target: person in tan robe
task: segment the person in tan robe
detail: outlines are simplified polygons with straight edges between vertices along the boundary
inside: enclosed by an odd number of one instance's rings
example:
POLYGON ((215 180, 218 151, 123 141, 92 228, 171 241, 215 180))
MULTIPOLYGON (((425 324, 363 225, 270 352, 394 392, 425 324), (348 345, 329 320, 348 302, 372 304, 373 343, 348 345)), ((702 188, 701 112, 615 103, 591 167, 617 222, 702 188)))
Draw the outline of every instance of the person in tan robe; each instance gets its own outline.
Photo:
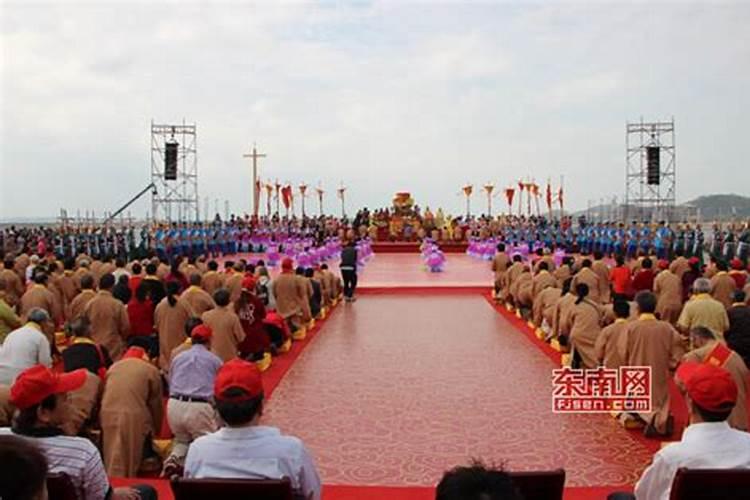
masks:
POLYGON ((14 263, 13 269, 17 274, 24 285, 26 284, 26 271, 27 267, 31 264, 31 258, 27 253, 22 253, 15 258, 14 263))
POLYGON ((673 418, 670 413, 670 399, 668 385, 670 374, 676 367, 684 352, 682 339, 675 329, 667 322, 656 319, 655 313, 657 300, 652 292, 642 292, 635 296, 640 319, 628 323, 625 332, 627 342, 625 362, 629 366, 651 366, 651 395, 652 411, 637 414, 646 424, 644 434, 649 437, 670 435, 673 429, 673 418))
POLYGON ((216 291, 224 286, 224 276, 218 273, 218 265, 216 261, 212 260, 208 262, 208 270, 202 277, 201 285, 208 294, 212 296, 216 291))
POLYGON ((576 296, 570 289, 572 278, 570 278, 563 283, 560 297, 556 302, 554 306, 552 329, 552 334, 555 339, 563 336, 567 338, 569 331, 565 329, 568 325, 568 318, 570 311, 576 300, 576 296))
POLYGON ((503 288, 505 287, 505 276, 511 264, 511 260, 506 251, 505 246, 502 242, 497 245, 497 252, 493 259, 491 268, 495 276, 494 286, 496 296, 501 296, 503 288))
POLYGON ((63 276, 62 270, 55 261, 49 265, 48 270, 49 275, 48 288, 52 293, 54 297, 56 310, 59 311, 60 317, 56 318, 57 324, 63 324, 66 318, 66 311, 68 307, 67 301, 60 281, 63 276))
POLYGON ((87 273, 82 276, 80 281, 81 291, 73 299, 70 303, 68 312, 69 316, 69 321, 73 321, 79 318, 84 314, 86 306, 96 296, 96 292, 94 290, 94 280, 93 275, 87 273))
POLYGON ((317 281, 320 285, 321 289, 321 301, 322 299, 321 307, 329 307, 331 303, 330 291, 328 289, 329 284, 324 273, 319 266, 314 269, 313 279, 317 281))
POLYGON ((143 458, 144 445, 161 428, 163 415, 162 385, 159 370, 149 362, 147 353, 141 347, 130 347, 121 360, 113 364, 108 371, 103 394, 100 415, 103 443, 103 458, 107 474, 112 477, 133 477, 137 475, 143 458))
POLYGON ((678 276, 668 269, 666 261, 659 261, 658 267, 662 269, 656 276, 654 280, 654 293, 657 298, 657 302, 656 313, 659 319, 666 321, 673 325, 676 325, 682 310, 682 286, 681 281, 678 276))
POLYGON ((200 317, 205 312, 216 307, 213 298, 201 286, 201 275, 194 273, 190 275, 190 286, 181 294, 180 298, 189 304, 195 316, 200 317))
POLYGON ((677 256, 672 262, 669 267, 669 270, 674 274, 681 280, 684 274, 690 269, 690 265, 688 260, 682 254, 681 249, 677 249, 677 256))
POLYGON ((298 289, 300 292, 300 302, 302 309, 302 321, 307 322, 312 319, 312 315, 310 303, 310 300, 313 294, 313 288, 311 282, 304 275, 305 270, 301 267, 297 267, 295 274, 295 278, 298 282, 298 289))
POLYGON ((711 294, 715 300, 721 302, 727 310, 732 304, 732 296, 736 289, 736 281, 727 273, 727 264, 723 261, 718 261, 717 266, 718 272, 710 279, 711 287, 711 294))
POLYGON ((111 292, 115 280, 113 274, 104 274, 99 283, 99 292, 89 301, 84 310, 84 314, 90 321, 93 341, 107 348, 112 360, 117 360, 123 353, 126 339, 130 332, 129 319, 125 305, 113 296, 111 292))
POLYGON ((506 272, 505 277, 504 289, 500 292, 503 294, 503 299, 508 300, 508 296, 510 295, 510 290, 513 284, 522 273, 525 268, 520 255, 513 255, 513 262, 506 272))
POLYGON ((51 318, 56 322, 60 320, 62 316, 62 312, 54 295, 47 287, 48 275, 41 271, 37 271, 33 277, 34 283, 21 297, 19 308, 19 315, 23 320, 32 308, 41 308, 48 312, 51 318))
POLYGON ((601 303, 605 304, 610 302, 610 269, 603 259, 603 254, 597 251, 594 255, 594 261, 592 264, 591 269, 599 278, 599 286, 598 295, 601 303))
POLYGON ((230 305, 230 293, 225 287, 215 291, 214 298, 217 307, 204 313, 201 318, 204 324, 208 326, 213 331, 213 335, 211 343, 211 351, 225 362, 238 356, 238 346, 246 337, 239 318, 230 305))
POLYGON ((13 268, 14 261, 10 258, 5 258, 4 267, 0 272, 0 279, 3 279, 6 284, 6 302, 12 307, 16 307, 19 303, 21 297, 25 291, 23 283, 13 268))
POLYGON ((550 273, 547 262, 541 261, 538 265, 538 269, 537 274, 533 277, 531 295, 532 302, 535 301, 540 293, 547 288, 552 287, 556 287, 557 281, 551 273, 550 273))
POLYGON ((282 262, 282 273, 271 282, 272 290, 276 303, 276 310, 287 322, 293 332, 299 328, 303 310, 302 297, 306 295, 306 289, 302 289, 302 284, 292 272, 292 263, 290 259, 284 259, 282 262))
POLYGON ((238 300, 242 292, 242 283, 244 276, 245 266, 240 262, 236 262, 227 277, 224 287, 230 291, 230 301, 234 303, 238 300))
POLYGON ((589 259, 584 259, 581 264, 581 269, 574 275, 571 287, 572 290, 576 290, 578 284, 585 284, 588 288, 588 300, 592 301, 598 304, 602 304, 600 277, 591 268, 592 264, 589 259))
POLYGON ((576 299, 565 319, 565 323, 562 328, 570 333, 568 335, 574 362, 573 368, 595 368, 598 364, 595 348, 595 344, 601 330, 603 312, 601 304, 588 298, 589 288, 584 282, 576 285, 576 299))
POLYGON ((75 297, 77 296, 80 290, 77 280, 74 279, 74 272, 73 268, 74 262, 71 258, 65 261, 65 268, 58 279, 58 286, 62 294, 65 305, 64 311, 63 312, 66 320, 70 320, 70 306, 75 297))
POLYGON ((159 340, 159 367, 164 371, 168 370, 171 360, 170 355, 172 350, 184 342, 184 331, 187 320, 194 315, 191 307, 188 302, 177 296, 180 284, 170 280, 167 284, 167 295, 156 307, 154 313, 154 320, 159 340))
POLYGON ((737 402, 728 419, 729 425, 737 430, 748 431, 748 413, 747 402, 748 380, 749 371, 742 358, 734 351, 728 348, 724 343, 720 342, 710 329, 703 327, 699 327, 691 330, 691 339, 694 349, 683 356, 682 361, 687 362, 707 363, 727 370, 732 376, 738 388, 737 402))
POLYGON ((534 300, 532 311, 532 322, 538 327, 545 325, 550 329, 550 334, 552 329, 555 305, 562 295, 561 289, 554 287, 547 287, 538 294, 534 300))
POLYGON ((553 275, 557 281, 557 287, 562 288, 563 282, 572 276, 572 270, 571 268, 573 261, 572 257, 566 255, 563 259, 561 266, 554 270, 553 275))
POLYGON ((321 272, 324 277, 325 287, 328 292, 329 296, 329 303, 331 303, 340 297, 342 292, 342 288, 340 280, 334 273, 330 271, 327 264, 321 264, 321 272))
POLYGON ((602 366, 609 368, 616 369, 625 364, 625 360, 627 344, 627 338, 624 334, 631 312, 630 304, 626 301, 620 300, 616 300, 613 305, 613 310, 616 317, 613 323, 603 328, 596 340, 595 345, 596 358, 602 366))
POLYGON ((73 278, 79 290, 81 289, 81 281, 83 276, 87 274, 92 276, 96 283, 96 279, 93 273, 90 269, 90 261, 87 259, 83 259, 79 265, 79 267, 74 271, 73 278))
POLYGON ((533 277, 528 267, 524 266, 522 272, 513 281, 508 290, 508 299, 515 307, 520 308, 524 307, 529 308, 532 304, 532 295, 533 277))
MULTIPOLYGON (((617 320, 617 316, 614 310, 614 303, 610 303, 603 306, 604 315, 603 316, 602 326, 607 326, 612 324, 617 320)), ((638 319, 638 315, 636 303, 633 301, 625 301, 629 306, 630 314, 627 320, 630 321, 638 319)))
POLYGON ((10 427, 16 409, 10 401, 10 386, 8 385, 0 384, 0 427, 10 427))
POLYGON ((93 416, 98 407, 101 395, 102 387, 102 380, 96 375, 88 371, 86 373, 86 380, 81 387, 69 393, 69 402, 70 410, 66 420, 62 427, 63 432, 67 435, 74 436, 79 435, 86 424, 93 416))

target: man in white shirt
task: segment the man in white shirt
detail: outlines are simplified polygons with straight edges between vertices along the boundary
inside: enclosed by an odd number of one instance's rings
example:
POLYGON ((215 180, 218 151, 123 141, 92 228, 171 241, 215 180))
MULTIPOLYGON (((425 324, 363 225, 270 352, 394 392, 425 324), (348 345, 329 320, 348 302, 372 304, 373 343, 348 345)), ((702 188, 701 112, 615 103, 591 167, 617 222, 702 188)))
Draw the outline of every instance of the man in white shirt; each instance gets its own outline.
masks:
POLYGON ((679 367, 676 374, 677 383, 686 389, 690 423, 684 432, 681 441, 667 446, 655 454, 652 464, 646 469, 635 487, 635 495, 638 500, 668 500, 673 480, 678 467, 709 469, 740 468, 750 470, 750 434, 730 428, 726 421, 737 401, 738 389, 730 373, 724 369, 706 363, 684 362, 679 367))
POLYGON ((261 376, 255 364, 236 358, 224 364, 217 374, 214 386, 214 398, 217 411, 227 426, 214 433, 199 437, 189 447, 185 465, 185 478, 228 478, 275 479, 288 478, 296 495, 307 500, 319 500, 321 496, 321 482, 311 456, 298 438, 284 435, 276 428, 258 425, 263 403, 263 388, 261 376))
POLYGON ((52 365, 50 340, 45 333, 52 333, 53 324, 49 314, 46 310, 39 308, 34 308, 29 311, 27 324, 9 333, 0 349, 0 385, 11 385, 22 371, 34 365, 41 364, 48 367, 52 365))

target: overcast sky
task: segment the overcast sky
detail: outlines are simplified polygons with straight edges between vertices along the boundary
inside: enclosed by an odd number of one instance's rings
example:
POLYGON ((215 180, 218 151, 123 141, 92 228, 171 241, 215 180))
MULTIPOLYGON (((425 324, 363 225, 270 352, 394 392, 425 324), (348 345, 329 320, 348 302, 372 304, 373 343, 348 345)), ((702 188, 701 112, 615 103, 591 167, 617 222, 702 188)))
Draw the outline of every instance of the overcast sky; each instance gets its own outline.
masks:
MULTIPOLYGON (((750 2, 703 3, 605 2, 580 3, 412 2, 328 2, 280 4, 270 1, 249 3, 61 2, 1 2, 0 20, 2 50, 0 108, 0 218, 57 215, 59 208, 113 210, 150 182, 150 121, 197 123, 201 211, 205 198, 229 201, 232 211, 250 210, 251 170, 243 155, 255 141, 268 156, 260 168, 262 178, 324 186, 327 212, 339 208, 333 192, 342 180, 348 188, 347 208, 385 206, 397 190, 410 190, 418 204, 461 211, 461 184, 491 181, 502 187, 526 175, 544 182, 564 175, 567 208, 585 208, 588 200, 624 194, 625 123, 629 120, 676 119, 678 202, 711 193, 750 194, 749 136, 750 110, 750 2)), ((132 212, 143 215, 151 204, 143 201, 132 212)), ((484 199, 475 194, 474 205, 484 207, 484 199)))

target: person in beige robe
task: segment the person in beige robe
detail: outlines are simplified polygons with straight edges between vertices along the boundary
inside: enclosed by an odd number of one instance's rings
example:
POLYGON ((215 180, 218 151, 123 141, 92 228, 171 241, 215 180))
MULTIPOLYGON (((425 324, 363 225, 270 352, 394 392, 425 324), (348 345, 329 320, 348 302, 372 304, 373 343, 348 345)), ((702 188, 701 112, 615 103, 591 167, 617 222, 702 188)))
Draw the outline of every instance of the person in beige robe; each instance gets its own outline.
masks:
POLYGON ((572 278, 570 278, 563 283, 560 297, 555 303, 553 311, 552 334, 554 338, 559 338, 561 335, 567 337, 569 331, 562 329, 568 326, 568 316, 572 307, 576 300, 576 296, 570 289, 572 278))
POLYGON ((49 275, 48 288, 52 293, 55 300, 55 309, 59 312, 60 316, 56 320, 58 324, 63 324, 66 318, 66 312, 68 308, 66 297, 62 289, 61 280, 63 274, 61 269, 57 263, 51 263, 49 269, 49 275))
POLYGON ((4 266, 5 266, 0 272, 0 279, 4 280, 6 287, 6 302, 12 307, 16 307, 25 291, 24 286, 18 275, 13 269, 13 260, 9 258, 6 258, 4 266))
POLYGON ((625 360, 627 345, 627 338, 624 334, 631 312, 631 308, 629 302, 617 300, 613 306, 613 310, 616 317, 613 323, 603 328, 596 340, 595 345, 595 351, 597 359, 601 365, 612 369, 616 369, 625 364, 625 360))
POLYGON ((531 295, 533 283, 533 277, 528 267, 524 266, 522 271, 513 281, 510 285, 508 292, 508 300, 516 307, 531 307, 532 297, 531 295))
POLYGON ((674 273, 681 281, 684 274, 690 269, 690 265, 688 260, 681 253, 678 249, 678 255, 672 262, 669 267, 670 272, 674 273))
POLYGON ((282 273, 271 282, 272 290, 276 303, 276 310, 287 322, 292 330, 299 328, 299 324, 302 314, 302 307, 301 298, 306 294, 306 290, 302 289, 302 283, 298 280, 292 272, 291 266, 291 262, 287 263, 286 260, 282 264, 282 273))
POLYGON ((133 477, 137 475, 143 458, 144 445, 161 428, 163 415, 162 385, 159 370, 148 361, 148 356, 141 347, 130 347, 122 359, 112 365, 108 371, 103 394, 100 415, 103 443, 103 458, 107 474, 111 477, 133 477))
POLYGON ((551 330, 553 325, 554 309, 555 305, 560 298, 562 293, 561 289, 554 287, 547 287, 538 294, 534 300, 532 308, 532 321, 537 327, 541 327, 546 323, 547 327, 551 330))
POLYGON ((75 297, 77 296, 80 290, 77 282, 74 278, 74 272, 72 268, 73 263, 72 260, 68 259, 65 264, 66 267, 61 275, 58 279, 58 287, 60 288, 63 298, 65 304, 64 313, 66 320, 70 320, 70 306, 75 297))
POLYGON ((159 367, 164 371, 168 370, 171 360, 170 355, 172 350, 184 342, 185 336, 184 332, 186 323, 194 314, 190 304, 185 300, 178 298, 179 284, 170 280, 167 284, 167 295, 156 307, 154 313, 154 320, 159 340, 159 367))
POLYGON ((295 273, 295 278, 298 283, 299 302, 301 306, 301 319, 303 322, 307 322, 311 320, 312 316, 310 304, 310 300, 313 294, 313 288, 311 282, 304 275, 304 268, 298 267, 295 273))
POLYGON ((23 320, 32 308, 41 308, 48 312, 51 318, 56 322, 60 320, 62 316, 62 312, 54 295, 47 287, 48 277, 46 273, 41 272, 37 272, 33 278, 35 283, 25 292, 21 298, 19 308, 19 315, 23 320))
POLYGON ((240 261, 234 265, 232 272, 227 277, 224 287, 230 291, 230 301, 235 302, 238 300, 242 292, 242 282, 244 278, 244 266, 240 261))
POLYGON ((0 384, 0 427, 11 427, 13 416, 15 412, 15 408, 10 401, 10 386, 2 384, 0 384))
POLYGON ((511 264, 511 260, 505 250, 505 246, 502 242, 497 245, 497 252, 494 257, 492 263, 491 268, 494 273, 495 279, 494 284, 496 296, 502 296, 502 291, 505 286, 505 276, 511 264))
POLYGON ((105 347, 113 360, 117 360, 123 353, 126 339, 130 332, 129 319, 125 305, 113 296, 111 292, 114 285, 114 276, 106 273, 101 279, 99 285, 99 292, 89 301, 84 310, 84 315, 89 319, 91 326, 92 338, 96 343, 105 347))
POLYGON ((214 301, 210 294, 201 287, 201 275, 194 273, 190 275, 190 286, 181 294, 180 298, 189 304, 195 316, 200 317, 205 312, 215 307, 214 301))
POLYGON ((565 319, 565 323, 562 328, 569 332, 568 336, 574 360, 579 359, 581 365, 573 367, 594 368, 599 365, 595 349, 595 344, 601 330, 603 312, 601 304, 588 298, 589 289, 585 283, 579 283, 576 287, 576 299, 565 319))
POLYGON ((79 267, 74 271, 73 275, 73 279, 76 285, 79 290, 81 289, 81 282, 84 275, 90 275, 95 282, 95 278, 93 273, 90 269, 90 261, 84 258, 79 267))
MULTIPOLYGON (((604 315, 603 316, 602 326, 607 326, 612 324, 617 320, 617 316, 614 310, 614 303, 610 303, 603 306, 604 315)), ((636 304, 634 301, 625 301, 629 306, 630 314, 627 320, 630 321, 638 319, 638 314, 636 304)))
POLYGON ((70 303, 68 312, 69 316, 69 321, 73 321, 79 318, 84 314, 86 306, 96 296, 96 292, 94 290, 94 279, 92 275, 87 272, 81 279, 81 291, 73 299, 70 303))
POLYGON ((574 275, 571 287, 572 290, 576 290, 578 284, 585 284, 588 288, 588 299, 598 304, 602 304, 600 277, 591 268, 592 264, 589 259, 584 259, 581 264, 581 269, 574 275))
POLYGON ((26 284, 26 271, 27 267, 31 264, 31 258, 28 254, 24 253, 19 255, 15 258, 14 263, 13 269, 17 274, 24 285, 26 284))
POLYGON ((670 399, 668 385, 670 374, 676 367, 684 352, 682 338, 671 324, 665 321, 658 320, 655 315, 657 299, 652 292, 641 292, 636 297, 639 319, 628 323, 625 332, 627 342, 625 362, 629 366, 651 366, 651 397, 652 411, 637 414, 647 424, 643 434, 650 437, 670 435, 673 429, 673 418, 670 413, 670 399))
POLYGON ((717 264, 718 272, 710 279, 712 297, 723 304, 725 308, 731 307, 733 301, 732 296, 736 289, 736 282, 728 273, 726 263, 720 260, 717 264))
POLYGON ((324 280, 326 284, 325 287, 329 294, 329 299, 331 303, 340 297, 342 292, 342 288, 340 279, 332 272, 328 268, 327 264, 321 264, 321 271, 324 277, 324 280))
POLYGON ((694 349, 683 356, 682 361, 687 362, 707 363, 723 368, 731 374, 738 388, 737 402, 728 419, 729 425, 737 430, 748 431, 748 419, 747 396, 749 371, 742 358, 734 351, 730 349, 716 337, 710 329, 703 327, 699 327, 692 330, 690 335, 694 349))
POLYGON ((657 298, 657 302, 656 313, 659 319, 666 321, 673 325, 676 325, 682 310, 682 284, 678 276, 668 269, 666 269, 666 261, 660 261, 659 266, 662 270, 657 274, 654 280, 654 293, 657 298))
POLYGON ((506 272, 505 276, 505 280, 503 292, 506 299, 509 294, 510 296, 510 290, 514 283, 517 279, 523 272, 525 268, 520 255, 513 255, 513 262, 506 272))
POLYGON ((322 299, 321 307, 329 307, 331 303, 330 291, 328 289, 329 284, 324 273, 320 267, 316 267, 314 271, 313 278, 315 280, 320 284, 321 290, 321 301, 322 299))
POLYGON ((213 332, 211 343, 211 351, 225 362, 238 356, 238 346, 246 337, 238 316, 230 305, 230 293, 225 287, 215 291, 214 298, 217 307, 204 313, 201 318, 204 324, 211 328, 213 332))
POLYGON ((86 380, 81 387, 69 393, 69 404, 70 408, 67 418, 62 427, 63 432, 67 435, 74 436, 79 435, 85 426, 93 417, 99 405, 102 389, 102 380, 96 375, 88 371, 86 373, 86 380))
POLYGON ((202 277, 201 285, 208 294, 212 296, 216 291, 224 286, 224 276, 218 273, 218 264, 212 260, 208 264, 208 270, 202 277))
POLYGON ((543 261, 538 264, 538 273, 533 277, 531 295, 532 302, 535 301, 540 293, 547 288, 557 286, 557 281, 551 273, 550 273, 547 262, 543 261))
POLYGON ((598 294, 600 302, 605 304, 610 302, 610 268, 603 259, 603 255, 597 252, 594 256, 595 260, 592 264, 591 269, 599 278, 599 287, 598 294))
POLYGON ((563 258, 561 266, 554 270, 553 275, 557 281, 557 287, 562 288, 563 282, 572 276, 572 271, 571 266, 573 261, 571 257, 567 256, 563 258))

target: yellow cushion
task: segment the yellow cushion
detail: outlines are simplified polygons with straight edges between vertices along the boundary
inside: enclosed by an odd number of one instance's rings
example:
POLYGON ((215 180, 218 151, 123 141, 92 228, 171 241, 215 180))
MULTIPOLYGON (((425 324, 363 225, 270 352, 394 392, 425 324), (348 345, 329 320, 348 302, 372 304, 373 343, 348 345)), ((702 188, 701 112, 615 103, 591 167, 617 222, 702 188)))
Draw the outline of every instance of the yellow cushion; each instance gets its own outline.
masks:
POLYGON ((559 352, 561 351, 561 347, 559 342, 558 339, 554 338, 550 341, 550 345, 555 351, 559 352))
POLYGON ((306 335, 307 331, 305 327, 302 327, 292 334, 292 338, 295 340, 302 340, 306 338, 306 335))
POLYGON ((270 354, 271 353, 264 353, 264 354, 262 359, 255 362, 257 367, 260 372, 264 372, 265 371, 271 366, 272 362, 272 358, 270 354))
POLYGON ((286 353, 290 351, 292 343, 292 340, 293 339, 289 338, 280 346, 279 351, 281 353, 286 353))

